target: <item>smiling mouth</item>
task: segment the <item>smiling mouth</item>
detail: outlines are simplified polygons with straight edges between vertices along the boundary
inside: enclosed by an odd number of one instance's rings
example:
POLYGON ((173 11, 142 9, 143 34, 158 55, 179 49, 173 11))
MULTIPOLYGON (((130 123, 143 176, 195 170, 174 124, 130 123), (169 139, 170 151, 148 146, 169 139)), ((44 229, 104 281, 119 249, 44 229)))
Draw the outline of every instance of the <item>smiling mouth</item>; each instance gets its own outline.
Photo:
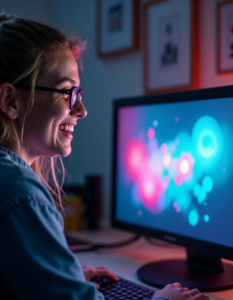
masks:
POLYGON ((70 133, 74 131, 74 126, 70 125, 61 125, 59 126, 59 130, 61 130, 63 132, 70 133))

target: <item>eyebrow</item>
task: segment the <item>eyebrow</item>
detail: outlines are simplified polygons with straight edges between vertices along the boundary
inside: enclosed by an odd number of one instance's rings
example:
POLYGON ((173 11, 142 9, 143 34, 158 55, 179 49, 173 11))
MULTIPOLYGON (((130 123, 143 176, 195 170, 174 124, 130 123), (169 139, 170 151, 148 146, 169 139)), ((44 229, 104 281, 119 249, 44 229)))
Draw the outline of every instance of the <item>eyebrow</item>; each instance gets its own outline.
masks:
POLYGON ((65 82, 68 82, 66 81, 70 82, 70 83, 75 85, 76 83, 76 81, 68 77, 62 77, 64 78, 60 78, 57 83, 58 84, 65 82))

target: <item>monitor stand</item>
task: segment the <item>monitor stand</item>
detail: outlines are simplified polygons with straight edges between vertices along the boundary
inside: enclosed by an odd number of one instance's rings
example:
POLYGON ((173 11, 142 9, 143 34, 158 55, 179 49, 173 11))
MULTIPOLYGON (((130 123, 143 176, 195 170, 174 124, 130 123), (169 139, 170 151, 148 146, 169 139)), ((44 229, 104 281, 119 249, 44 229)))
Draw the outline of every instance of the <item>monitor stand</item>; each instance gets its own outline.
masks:
POLYGON ((184 287, 188 287, 190 289, 197 288, 201 291, 214 291, 233 288, 233 265, 222 263, 220 258, 204 254, 193 250, 187 249, 187 260, 171 260, 159 261, 147 264, 139 268, 137 272, 139 279, 148 284, 158 287, 164 287, 166 284, 178 282, 184 287))

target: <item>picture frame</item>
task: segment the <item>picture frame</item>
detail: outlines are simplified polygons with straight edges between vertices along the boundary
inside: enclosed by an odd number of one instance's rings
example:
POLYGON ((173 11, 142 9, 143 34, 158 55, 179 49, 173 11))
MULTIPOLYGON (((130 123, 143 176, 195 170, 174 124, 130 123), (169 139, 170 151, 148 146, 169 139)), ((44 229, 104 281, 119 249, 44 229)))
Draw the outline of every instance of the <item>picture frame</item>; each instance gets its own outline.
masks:
POLYGON ((140 0, 98 0, 97 5, 97 52, 100 57, 105 58, 128 53, 135 51, 139 49, 139 10, 140 0))
POLYGON ((144 81, 145 93, 150 94, 173 92, 184 90, 197 89, 199 86, 198 75, 199 77, 199 50, 198 46, 199 38, 199 26, 198 22, 199 0, 156 0, 144 4, 143 14, 144 18, 144 81))
POLYGON ((220 74, 233 73, 233 0, 228 1, 217 3, 217 73, 220 74))

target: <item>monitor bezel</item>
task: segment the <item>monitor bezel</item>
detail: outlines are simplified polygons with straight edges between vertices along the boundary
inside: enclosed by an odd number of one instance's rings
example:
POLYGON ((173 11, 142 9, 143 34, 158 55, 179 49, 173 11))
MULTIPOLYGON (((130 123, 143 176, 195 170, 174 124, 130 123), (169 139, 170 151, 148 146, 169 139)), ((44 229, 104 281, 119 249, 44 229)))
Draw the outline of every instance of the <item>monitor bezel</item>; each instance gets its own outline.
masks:
POLYGON ((113 227, 146 236, 154 238, 199 251, 210 255, 231 260, 233 260, 233 247, 226 246, 219 244, 188 237, 172 233, 172 232, 158 230, 137 225, 117 220, 116 217, 116 171, 117 139, 117 112, 120 107, 138 105, 144 105, 166 103, 198 101, 225 98, 233 98, 233 86, 224 86, 226 87, 221 87, 186 91, 174 93, 150 95, 148 96, 135 97, 123 99, 117 99, 113 101, 113 146, 112 150, 113 155, 112 160, 112 198, 111 221, 113 227))

